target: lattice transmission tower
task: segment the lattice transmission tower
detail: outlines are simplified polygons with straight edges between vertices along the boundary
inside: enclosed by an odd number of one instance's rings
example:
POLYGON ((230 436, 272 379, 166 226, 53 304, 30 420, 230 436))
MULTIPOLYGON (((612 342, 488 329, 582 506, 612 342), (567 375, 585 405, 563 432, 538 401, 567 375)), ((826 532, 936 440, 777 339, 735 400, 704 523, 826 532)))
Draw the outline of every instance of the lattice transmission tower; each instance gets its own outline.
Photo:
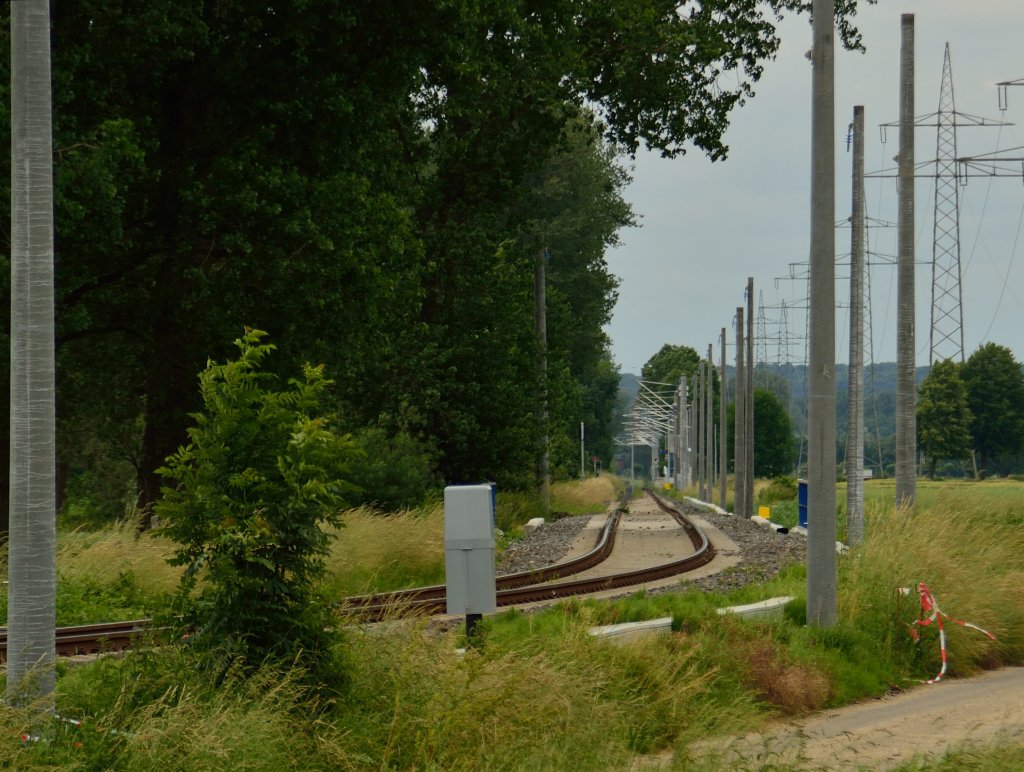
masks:
MULTIPOLYGON (((959 213, 960 201, 959 187, 966 182, 962 159, 957 157, 957 130, 962 127, 1010 125, 1000 121, 971 115, 956 111, 949 43, 945 46, 938 112, 914 118, 915 127, 937 127, 936 159, 916 165, 915 176, 930 177, 934 180, 935 197, 934 204, 929 364, 948 359, 962 362, 964 358, 964 327, 959 213), (920 172, 929 166, 932 172, 925 174, 920 172)), ((898 126, 897 122, 882 125, 884 142, 884 128, 898 126)), ((893 176, 884 172, 865 176, 893 176)))
POLYGON ((937 136, 935 187, 929 365, 947 359, 962 362, 964 358, 964 345, 959 213, 959 181, 956 174, 957 142, 957 125, 949 46, 947 41, 945 48, 938 110, 936 114, 937 136))

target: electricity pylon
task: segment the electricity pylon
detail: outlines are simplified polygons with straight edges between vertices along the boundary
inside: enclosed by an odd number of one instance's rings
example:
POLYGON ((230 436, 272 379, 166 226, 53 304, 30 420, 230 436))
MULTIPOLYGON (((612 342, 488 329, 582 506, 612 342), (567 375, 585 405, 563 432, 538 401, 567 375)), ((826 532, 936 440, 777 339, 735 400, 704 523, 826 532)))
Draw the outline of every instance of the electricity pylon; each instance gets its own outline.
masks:
MULTIPOLYGON (((932 177, 935 191, 933 231, 931 312, 929 346, 929 365, 947 358, 962 362, 964 358, 964 325, 962 299, 962 275, 960 255, 959 186, 965 184, 966 176, 983 176, 965 169, 965 159, 957 157, 957 128, 980 126, 988 127, 1013 125, 1004 122, 956 111, 949 46, 947 41, 945 48, 938 112, 914 118, 914 127, 937 127, 936 158, 915 165, 914 177, 932 177)), ((870 177, 896 176, 884 170, 866 175, 870 177)), ((882 141, 885 142, 885 129, 899 123, 882 124, 882 141)), ((1001 85, 1017 85, 1009 82, 1001 85)))

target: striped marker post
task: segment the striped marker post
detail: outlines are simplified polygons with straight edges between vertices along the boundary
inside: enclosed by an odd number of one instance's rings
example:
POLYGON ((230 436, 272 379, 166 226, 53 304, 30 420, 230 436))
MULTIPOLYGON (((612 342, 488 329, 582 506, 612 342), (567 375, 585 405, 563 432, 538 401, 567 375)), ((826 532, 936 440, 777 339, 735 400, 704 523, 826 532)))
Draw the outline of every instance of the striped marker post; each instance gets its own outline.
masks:
POLYGON ((995 636, 982 628, 971 623, 951 618, 940 609, 934 596, 925 583, 921 581, 917 587, 921 603, 921 619, 916 619, 908 626, 911 637, 916 641, 920 639, 917 627, 928 627, 935 621, 938 630, 941 654, 941 668, 938 674, 933 678, 923 682, 929 684, 938 683, 947 672, 947 654, 946 639, 943 624, 943 619, 977 630, 992 640, 996 640, 995 636))

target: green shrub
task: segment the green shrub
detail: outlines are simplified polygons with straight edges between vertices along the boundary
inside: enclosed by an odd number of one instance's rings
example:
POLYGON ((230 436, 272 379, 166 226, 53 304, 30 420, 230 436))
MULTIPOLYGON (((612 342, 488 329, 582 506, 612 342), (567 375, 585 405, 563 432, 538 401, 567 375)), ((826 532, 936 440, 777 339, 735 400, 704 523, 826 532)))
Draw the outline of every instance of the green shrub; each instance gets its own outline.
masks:
POLYGON ((779 501, 786 501, 796 499, 798 494, 797 482, 793 477, 787 476, 781 476, 773 479, 770 484, 760 491, 758 497, 758 504, 767 505, 779 501))
POLYGON ((363 491, 354 497, 354 504, 372 505, 383 511, 394 511, 420 506, 436 484, 430 456, 422 446, 408 434, 400 433, 390 437, 382 428, 370 427, 359 431, 355 437, 356 444, 362 452, 352 459, 350 465, 350 480, 363 491))
POLYGON ((209 363, 199 379, 204 410, 192 416, 196 425, 188 430, 189 444, 170 457, 159 473, 177 486, 166 489, 156 511, 164 525, 161 532, 179 545, 169 563, 185 567, 177 597, 184 622, 195 628, 194 643, 218 651, 213 663, 229 662, 237 655, 257 665, 267 657, 314 666, 330 646, 328 606, 317 597, 316 587, 324 573, 329 544, 321 524, 340 525, 339 512, 352 488, 346 481, 346 463, 355 451, 351 439, 333 434, 319 407, 328 384, 321 367, 305 366, 302 379, 291 379, 283 392, 267 389, 274 377, 259 369, 274 347, 259 342, 266 333, 249 329, 239 341, 240 359, 222 364, 209 363))

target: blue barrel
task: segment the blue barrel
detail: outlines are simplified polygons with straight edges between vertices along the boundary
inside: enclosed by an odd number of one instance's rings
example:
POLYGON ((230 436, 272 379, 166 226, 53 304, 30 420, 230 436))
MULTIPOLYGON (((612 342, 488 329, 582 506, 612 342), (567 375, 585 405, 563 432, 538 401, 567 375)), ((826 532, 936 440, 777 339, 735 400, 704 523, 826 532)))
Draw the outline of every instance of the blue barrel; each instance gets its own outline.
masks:
POLYGON ((806 528, 808 521, 808 485, 807 481, 802 479, 798 481, 798 513, 800 526, 806 528))

